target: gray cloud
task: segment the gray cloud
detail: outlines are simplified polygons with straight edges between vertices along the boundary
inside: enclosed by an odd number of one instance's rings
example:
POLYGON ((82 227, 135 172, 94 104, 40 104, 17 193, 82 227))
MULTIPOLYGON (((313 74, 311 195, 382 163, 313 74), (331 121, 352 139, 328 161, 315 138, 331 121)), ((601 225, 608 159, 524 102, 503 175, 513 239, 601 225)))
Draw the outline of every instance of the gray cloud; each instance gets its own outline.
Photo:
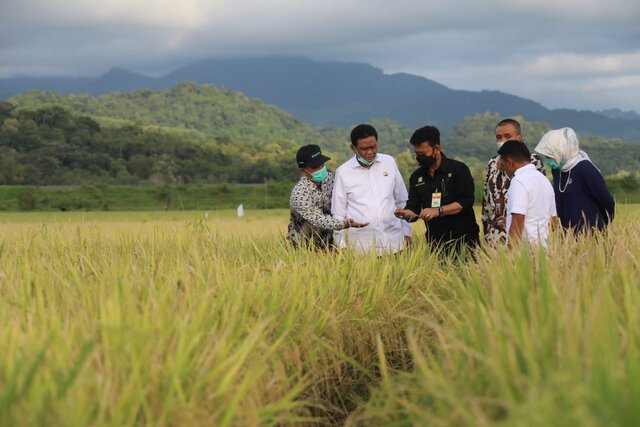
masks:
POLYGON ((422 75, 454 88, 474 90, 495 89, 534 99, 547 106, 592 109, 613 107, 640 110, 640 3, 635 0, 564 0, 476 1, 464 0, 449 2, 410 0, 391 2, 380 0, 326 0, 322 2, 303 0, 273 0, 268 2, 253 0, 108 0, 92 2, 81 0, 24 0, 0 5, 0 77, 20 74, 97 75, 116 65, 156 75, 189 61, 217 55, 232 56, 276 54, 293 54, 322 59, 368 62, 390 72, 409 72, 422 75))

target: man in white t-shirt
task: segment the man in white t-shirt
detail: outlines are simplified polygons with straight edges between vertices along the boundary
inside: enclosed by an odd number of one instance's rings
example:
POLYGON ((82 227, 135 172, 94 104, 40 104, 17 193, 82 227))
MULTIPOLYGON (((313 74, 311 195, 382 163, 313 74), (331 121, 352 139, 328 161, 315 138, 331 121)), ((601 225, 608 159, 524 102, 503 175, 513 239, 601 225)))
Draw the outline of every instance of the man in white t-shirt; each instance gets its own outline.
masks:
POLYGON ((547 247, 550 223, 556 215, 555 197, 552 185, 547 178, 532 165, 530 153, 526 145, 520 141, 512 140, 504 143, 498 151, 499 157, 498 166, 511 177, 511 183, 508 192, 507 215, 506 214, 509 246, 514 247, 522 237, 527 239, 532 246, 540 245, 547 247))
POLYGON ((351 247, 360 252, 366 252, 374 249, 379 255, 398 252, 407 244, 411 242, 411 225, 393 215, 397 208, 404 208, 408 198, 408 194, 404 181, 392 156, 378 153, 377 140, 379 135, 373 126, 366 124, 355 126, 351 133, 351 146, 354 156, 336 170, 331 207, 331 212, 334 217, 343 220, 350 219, 368 225, 360 229, 351 228, 334 232, 335 245, 339 248, 351 247))

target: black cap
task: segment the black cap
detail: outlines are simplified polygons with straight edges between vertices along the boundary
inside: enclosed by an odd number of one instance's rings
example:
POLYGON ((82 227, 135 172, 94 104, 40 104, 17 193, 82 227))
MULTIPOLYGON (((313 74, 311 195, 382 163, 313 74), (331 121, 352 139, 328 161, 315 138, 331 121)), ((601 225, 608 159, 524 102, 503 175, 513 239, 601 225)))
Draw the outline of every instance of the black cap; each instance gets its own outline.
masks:
POLYGON ((321 151, 319 146, 314 144, 312 144, 303 146, 297 151, 296 158, 297 163, 300 168, 309 167, 317 167, 323 164, 330 159, 330 158, 323 155, 321 151))

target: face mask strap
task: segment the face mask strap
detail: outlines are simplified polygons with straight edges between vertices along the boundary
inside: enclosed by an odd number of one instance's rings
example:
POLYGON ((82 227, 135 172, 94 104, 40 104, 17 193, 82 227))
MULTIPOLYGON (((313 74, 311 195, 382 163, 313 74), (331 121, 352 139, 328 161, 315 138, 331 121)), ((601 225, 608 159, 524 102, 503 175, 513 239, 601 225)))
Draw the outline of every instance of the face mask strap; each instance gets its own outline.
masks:
POLYGON ((365 159, 364 158, 361 154, 358 148, 354 146, 354 148, 356 152, 356 157, 358 161, 366 165, 367 166, 372 166, 375 162, 377 158, 377 152, 373 160, 370 162, 365 159))
POLYGON ((302 170, 304 170, 310 175, 309 179, 314 182, 322 182, 325 180, 328 173, 327 168, 326 170, 326 165, 322 165, 324 166, 319 170, 313 173, 309 171, 305 168, 302 170))

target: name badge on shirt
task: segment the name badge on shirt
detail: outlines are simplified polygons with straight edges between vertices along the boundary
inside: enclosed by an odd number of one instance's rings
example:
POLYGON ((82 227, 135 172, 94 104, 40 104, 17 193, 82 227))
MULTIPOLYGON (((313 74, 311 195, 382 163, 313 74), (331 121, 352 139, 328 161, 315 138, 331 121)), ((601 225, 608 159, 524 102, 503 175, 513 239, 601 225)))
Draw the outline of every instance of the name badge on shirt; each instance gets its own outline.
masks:
POLYGON ((438 192, 436 193, 432 193, 431 207, 434 208, 442 207, 441 206, 441 201, 442 193, 438 192))

